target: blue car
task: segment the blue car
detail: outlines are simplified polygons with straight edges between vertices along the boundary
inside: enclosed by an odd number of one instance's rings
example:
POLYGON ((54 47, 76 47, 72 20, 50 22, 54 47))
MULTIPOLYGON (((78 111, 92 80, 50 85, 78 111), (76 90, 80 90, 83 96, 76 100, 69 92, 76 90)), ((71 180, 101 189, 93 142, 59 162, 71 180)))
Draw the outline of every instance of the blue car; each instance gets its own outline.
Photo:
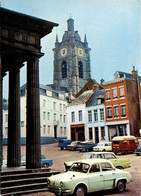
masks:
MULTIPOLYGON (((49 159, 47 159, 42 153, 41 156, 41 167, 48 168, 48 167, 53 165, 53 160, 49 159)), ((26 156, 24 155, 22 155, 21 160, 21 166, 26 166, 26 156)))
POLYGON ((68 146, 66 145, 68 145, 73 141, 70 139, 60 139, 58 143, 58 147, 62 148, 60 149, 62 150, 68 146))
POLYGON ((81 152, 84 151, 93 151, 93 147, 97 145, 98 144, 96 144, 92 141, 83 141, 85 142, 81 142, 79 146, 78 144, 78 147, 75 149, 81 152))

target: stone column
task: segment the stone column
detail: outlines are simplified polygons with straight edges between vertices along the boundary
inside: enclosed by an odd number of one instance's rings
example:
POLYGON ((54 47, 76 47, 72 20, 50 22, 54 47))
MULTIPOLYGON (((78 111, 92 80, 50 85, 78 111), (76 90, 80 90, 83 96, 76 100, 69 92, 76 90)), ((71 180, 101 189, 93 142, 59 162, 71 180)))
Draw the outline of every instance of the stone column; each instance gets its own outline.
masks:
POLYGON ((21 154, 20 141, 20 77, 19 70, 18 68, 9 71, 9 95, 8 120, 8 143, 7 162, 7 166, 10 167, 19 167, 20 165, 21 154))
POLYGON ((39 92, 39 61, 37 57, 30 57, 27 61, 27 120, 26 139, 26 168, 30 168, 28 169, 35 168, 40 168, 41 166, 41 155, 40 136, 40 111, 39 92))

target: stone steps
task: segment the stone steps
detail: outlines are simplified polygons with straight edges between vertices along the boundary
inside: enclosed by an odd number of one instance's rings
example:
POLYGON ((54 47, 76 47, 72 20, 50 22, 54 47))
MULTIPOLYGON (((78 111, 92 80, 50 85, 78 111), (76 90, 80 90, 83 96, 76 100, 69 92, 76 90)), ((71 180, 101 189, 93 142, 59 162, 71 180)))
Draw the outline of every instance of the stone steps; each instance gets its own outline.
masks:
POLYGON ((38 192, 47 191, 47 177, 51 176, 51 175, 59 173, 60 172, 55 171, 51 171, 51 170, 47 168, 45 169, 28 169, 12 171, 7 171, 1 172, 1 194, 2 196, 15 195, 21 195, 33 193, 38 192))

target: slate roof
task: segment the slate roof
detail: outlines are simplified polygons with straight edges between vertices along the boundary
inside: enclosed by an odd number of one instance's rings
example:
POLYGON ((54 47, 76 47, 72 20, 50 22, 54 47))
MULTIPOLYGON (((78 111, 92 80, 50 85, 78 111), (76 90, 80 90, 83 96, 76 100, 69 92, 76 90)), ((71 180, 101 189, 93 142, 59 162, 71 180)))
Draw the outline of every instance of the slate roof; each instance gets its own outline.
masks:
POLYGON ((102 102, 100 103, 104 103, 104 89, 100 90, 99 90, 95 92, 92 98, 88 104, 86 105, 89 106, 93 106, 98 105, 97 100, 98 98, 102 99, 102 102))
POLYGON ((94 91, 93 90, 89 90, 82 93, 82 94, 73 101, 71 101, 73 102, 69 104, 70 106, 75 105, 83 104, 88 102, 94 93, 94 91))

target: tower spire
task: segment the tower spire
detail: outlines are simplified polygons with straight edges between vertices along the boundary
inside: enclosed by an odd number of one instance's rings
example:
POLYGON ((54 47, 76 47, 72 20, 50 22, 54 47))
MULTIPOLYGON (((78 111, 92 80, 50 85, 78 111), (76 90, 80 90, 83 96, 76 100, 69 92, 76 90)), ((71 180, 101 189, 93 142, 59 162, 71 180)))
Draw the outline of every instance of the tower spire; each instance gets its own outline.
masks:
POLYGON ((67 20, 68 26, 68 31, 74 31, 74 21, 71 17, 67 20))
POLYGON ((58 34, 56 34, 56 43, 60 42, 58 40, 58 34))
POLYGON ((85 32, 84 38, 84 42, 87 43, 86 33, 85 32))

